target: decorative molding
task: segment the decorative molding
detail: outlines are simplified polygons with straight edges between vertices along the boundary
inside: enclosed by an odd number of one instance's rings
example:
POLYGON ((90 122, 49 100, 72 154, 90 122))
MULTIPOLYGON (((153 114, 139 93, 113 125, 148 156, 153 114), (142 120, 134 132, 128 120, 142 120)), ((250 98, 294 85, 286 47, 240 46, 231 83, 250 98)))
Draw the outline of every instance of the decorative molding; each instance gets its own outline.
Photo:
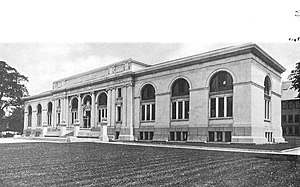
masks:
POLYGON ((205 90, 209 90, 209 87, 203 87, 199 88, 194 88, 189 90, 190 92, 199 91, 205 90))
POLYGON ((161 96, 166 95, 170 95, 171 92, 166 92, 162 93, 158 93, 154 95, 156 96, 161 96))

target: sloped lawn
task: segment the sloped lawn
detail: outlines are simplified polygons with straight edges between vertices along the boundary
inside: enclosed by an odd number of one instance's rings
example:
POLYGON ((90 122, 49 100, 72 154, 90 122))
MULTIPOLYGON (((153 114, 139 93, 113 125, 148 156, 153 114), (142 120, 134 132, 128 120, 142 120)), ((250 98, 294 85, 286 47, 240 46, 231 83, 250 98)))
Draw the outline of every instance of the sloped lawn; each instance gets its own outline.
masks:
POLYGON ((27 143, 25 144, 0 144, 1 151, 0 153, 2 160, 0 168, 0 186, 140 186, 248 186, 299 186, 300 182, 300 164, 292 157, 237 153, 194 150, 118 145, 90 143, 27 143))

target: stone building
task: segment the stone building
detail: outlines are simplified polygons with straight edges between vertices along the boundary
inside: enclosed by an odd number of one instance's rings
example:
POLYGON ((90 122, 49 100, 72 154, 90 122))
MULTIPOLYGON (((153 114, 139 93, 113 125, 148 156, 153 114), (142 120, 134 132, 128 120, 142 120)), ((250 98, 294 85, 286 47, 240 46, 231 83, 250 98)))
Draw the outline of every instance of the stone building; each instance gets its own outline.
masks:
POLYGON ((104 140, 110 139, 131 141, 136 140, 211 142, 258 143, 283 142, 280 117, 281 113, 281 75, 286 69, 276 61, 258 46, 254 44, 243 45, 224 48, 196 55, 155 64, 151 65, 128 59, 97 69, 55 81, 52 90, 36 95, 24 98, 25 106, 24 135, 29 136, 62 136, 99 137, 104 140))
POLYGON ((282 123, 283 135, 285 139, 289 142, 295 142, 298 144, 300 144, 300 97, 297 97, 300 93, 290 88, 292 84, 291 81, 287 81, 282 83, 282 99, 281 103, 282 111, 282 123))

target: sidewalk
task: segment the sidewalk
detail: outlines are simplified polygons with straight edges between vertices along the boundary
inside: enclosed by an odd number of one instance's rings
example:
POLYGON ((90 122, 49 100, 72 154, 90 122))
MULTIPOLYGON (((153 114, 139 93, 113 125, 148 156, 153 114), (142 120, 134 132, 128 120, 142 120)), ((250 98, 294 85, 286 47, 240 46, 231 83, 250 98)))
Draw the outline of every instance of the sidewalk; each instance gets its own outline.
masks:
POLYGON ((295 155, 299 156, 300 154, 300 147, 295 148, 291 149, 281 150, 272 150, 250 149, 235 148, 225 147, 215 147, 203 146, 181 145, 157 144, 158 143, 144 143, 138 142, 140 143, 132 142, 102 142, 101 140, 94 138, 77 138, 71 139, 71 142, 69 138, 50 137, 20 137, 16 138, 0 138, 0 143, 23 143, 44 142, 58 143, 77 142, 88 142, 99 143, 112 144, 138 146, 155 147, 170 148, 185 149, 200 150, 221 151, 230 152, 251 153, 271 154, 280 155, 295 155))

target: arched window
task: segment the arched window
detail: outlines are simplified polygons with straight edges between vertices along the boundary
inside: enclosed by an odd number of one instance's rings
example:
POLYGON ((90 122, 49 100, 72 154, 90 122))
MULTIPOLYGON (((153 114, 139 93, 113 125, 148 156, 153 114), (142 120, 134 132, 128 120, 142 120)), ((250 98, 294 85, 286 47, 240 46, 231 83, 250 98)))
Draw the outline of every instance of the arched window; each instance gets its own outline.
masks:
POLYGON ((28 109, 28 127, 32 127, 32 108, 29 104, 28 109))
POLYGON ((75 96, 71 101, 71 122, 73 125, 78 118, 78 100, 75 96))
POLYGON ((37 126, 40 127, 42 123, 42 108, 41 104, 38 104, 37 107, 37 126))
POLYGON ((154 121, 155 119, 155 91, 154 87, 150 84, 145 84, 141 90, 141 121, 154 121))
POLYGON ((53 125, 52 124, 52 109, 53 105, 52 107, 52 102, 50 102, 48 103, 47 118, 48 116, 47 121, 49 126, 53 125))
POLYGON ((210 81, 210 116, 211 118, 215 118, 232 117, 233 115, 233 81, 232 77, 228 72, 224 71, 220 71, 220 72, 215 73, 212 77, 210 81))
POLYGON ((103 122, 107 122, 107 97, 106 93, 102 92, 98 97, 97 108, 98 106, 98 121, 99 123, 103 122))
POLYGON ((189 119, 189 91, 190 87, 188 82, 184 79, 182 78, 180 78, 173 82, 173 83, 171 87, 171 98, 172 108, 171 106, 172 111, 171 114, 172 114, 171 118, 174 120, 178 120, 189 119))
POLYGON ((269 77, 267 76, 266 75, 264 82, 264 107, 265 105, 264 110, 265 108, 264 113, 264 119, 266 120, 270 120, 270 109, 271 93, 271 82, 269 77))
POLYGON ((91 109, 92 99, 90 95, 86 95, 83 100, 84 108, 84 114, 83 118, 84 118, 83 128, 90 128, 91 126, 91 109))

